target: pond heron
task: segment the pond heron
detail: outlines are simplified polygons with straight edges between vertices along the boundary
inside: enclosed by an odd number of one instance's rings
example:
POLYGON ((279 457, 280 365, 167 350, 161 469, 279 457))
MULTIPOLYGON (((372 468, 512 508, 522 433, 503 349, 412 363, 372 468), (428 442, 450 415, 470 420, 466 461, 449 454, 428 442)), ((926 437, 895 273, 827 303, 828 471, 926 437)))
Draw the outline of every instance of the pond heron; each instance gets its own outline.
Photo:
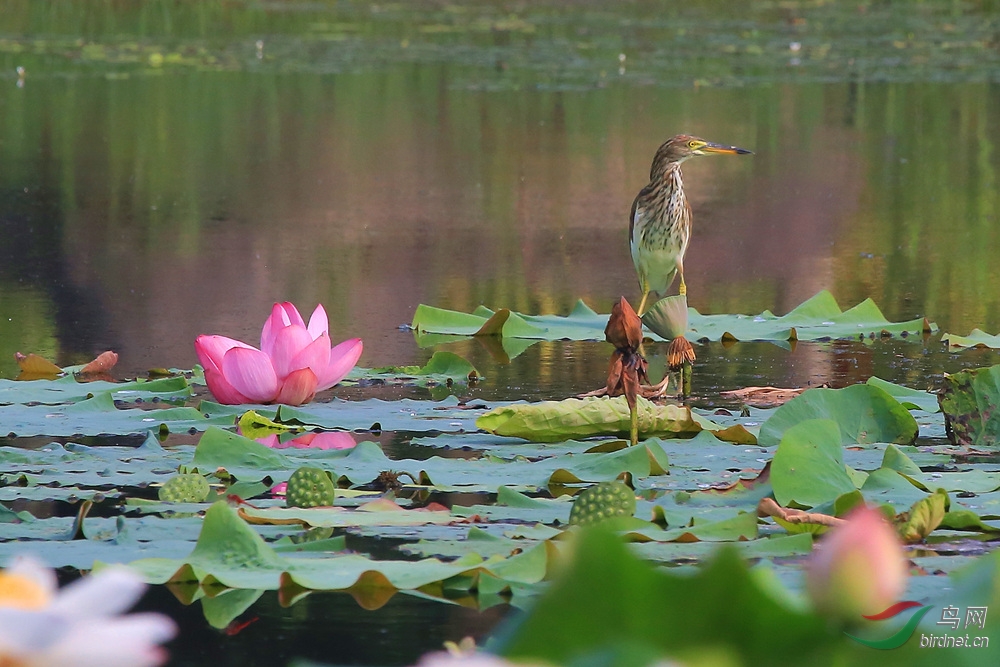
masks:
POLYGON ((631 253, 642 291, 642 298, 637 312, 641 316, 644 312, 649 292, 654 291, 662 296, 673 281, 675 274, 680 274, 679 295, 686 295, 683 260, 690 238, 692 226, 692 213, 683 189, 681 163, 693 156, 716 154, 753 154, 748 150, 732 146, 721 145, 688 135, 676 135, 659 146, 652 163, 649 183, 640 191, 633 203, 630 218, 630 241, 631 253))

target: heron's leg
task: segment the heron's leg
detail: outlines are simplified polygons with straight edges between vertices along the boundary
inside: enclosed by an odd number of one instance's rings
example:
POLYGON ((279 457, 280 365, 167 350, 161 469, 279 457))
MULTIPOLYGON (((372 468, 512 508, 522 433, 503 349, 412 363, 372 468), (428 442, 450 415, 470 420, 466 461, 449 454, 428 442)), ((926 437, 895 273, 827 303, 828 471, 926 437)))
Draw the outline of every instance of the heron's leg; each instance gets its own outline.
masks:
POLYGON ((677 270, 680 278, 679 287, 679 292, 678 292, 680 296, 686 296, 687 290, 685 281, 684 277, 683 262, 679 256, 676 263, 677 265, 677 270))
POLYGON ((636 312, 639 317, 643 316, 645 304, 649 294, 649 290, 644 290, 643 295, 638 308, 636 312))

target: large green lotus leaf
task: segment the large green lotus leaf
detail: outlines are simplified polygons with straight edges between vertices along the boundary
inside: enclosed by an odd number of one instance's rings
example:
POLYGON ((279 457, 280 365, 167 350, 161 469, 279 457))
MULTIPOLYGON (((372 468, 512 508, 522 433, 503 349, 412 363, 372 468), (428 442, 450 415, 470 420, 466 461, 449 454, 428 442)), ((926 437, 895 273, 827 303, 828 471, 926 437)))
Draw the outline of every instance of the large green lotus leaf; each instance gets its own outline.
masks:
POLYGON ((5 433, 12 432, 19 436, 64 436, 138 433, 162 428, 175 432, 182 432, 190 429, 203 430, 212 425, 228 425, 233 422, 230 415, 206 416, 202 411, 189 407, 176 407, 151 410, 134 408, 128 409, 118 409, 110 392, 104 392, 82 401, 66 405, 10 405, 0 406, 0 419, 5 433))
POLYGON ((194 517, 181 517, 166 519, 155 517, 120 517, 114 518, 87 517, 82 521, 82 535, 74 540, 74 518, 46 518, 14 525, 0 523, 0 566, 19 554, 31 553, 52 567, 69 566, 87 570, 97 561, 121 563, 153 556, 181 557, 189 553, 201 529, 201 519, 194 517))
POLYGON ((613 479, 625 471, 638 478, 662 473, 668 459, 659 444, 653 441, 625 450, 594 453, 580 452, 586 445, 578 445, 577 452, 532 461, 524 458, 509 461, 492 457, 476 459, 459 459, 434 456, 426 460, 389 459, 376 442, 362 442, 352 449, 334 450, 286 449, 279 452, 221 429, 212 428, 202 436, 191 463, 205 473, 221 467, 243 480, 259 480, 268 475, 275 481, 285 481, 295 469, 303 465, 316 466, 330 471, 350 484, 362 484, 372 481, 384 470, 404 471, 429 481, 429 485, 440 491, 494 491, 497 486, 506 485, 532 490, 546 487, 551 483, 597 482, 613 479))
POLYGON ((23 555, 33 555, 51 567, 69 567, 85 570, 91 569, 96 562, 109 563, 128 563, 138 559, 155 558, 182 558, 191 551, 192 541, 176 539, 166 539, 153 542, 127 541, 120 540, 24 541, 0 542, 0 567, 6 566, 13 558, 23 555))
POLYGON ((664 530, 654 526, 644 529, 631 529, 627 531, 629 538, 636 541, 681 542, 685 543, 701 541, 706 542, 723 542, 752 540, 758 537, 758 525, 756 512, 741 512, 718 521, 694 521, 692 525, 664 530))
POLYGON ((791 503, 798 506, 812 507, 835 500, 840 495, 853 491, 856 487, 848 473, 843 460, 840 431, 836 422, 826 419, 809 419, 796 424, 785 431, 771 464, 770 479, 776 501, 787 508, 791 503))
POLYGON ((414 432, 475 430, 470 410, 459 409, 457 399, 451 398, 440 401, 416 401, 406 399, 394 402, 372 399, 364 401, 348 401, 336 399, 328 403, 313 403, 301 408, 262 406, 224 406, 204 401, 197 408, 179 407, 157 409, 117 408, 110 393, 101 393, 92 398, 68 405, 0 405, 0 420, 6 433, 11 432, 19 436, 63 436, 137 433, 157 429, 178 433, 194 429, 202 432, 210 426, 232 426, 239 415, 249 409, 284 423, 335 428, 367 430, 378 424, 382 429, 414 432))
MULTIPOLYGON (((823 664, 832 633, 819 618, 806 614, 771 596, 735 550, 724 549, 695 574, 676 574, 657 569, 632 554, 617 537, 600 530, 588 530, 581 534, 572 550, 572 558, 558 578, 527 614, 512 617, 502 626, 490 648, 508 658, 566 664, 583 655, 607 654, 625 646, 641 646, 653 655, 663 657, 705 650, 730 657, 726 664, 823 664), (780 633, 781 641, 775 641, 775 633, 780 633)), ((611 664, 629 664, 617 660, 611 664)))
POLYGON ((964 371, 946 376, 939 396, 940 405, 945 417, 947 435, 952 442, 961 446, 986 447, 1000 447, 1000 364, 995 366, 964 371))
POLYGON ((237 434, 217 427, 209 427, 201 437, 195 449, 192 464, 203 472, 210 472, 221 467, 243 479, 250 472, 287 469, 293 465, 283 453, 237 434))
POLYGON ((189 459, 189 449, 182 448, 166 450, 159 445, 155 436, 151 436, 138 448, 104 446, 92 447, 71 443, 64 445, 51 443, 37 450, 0 447, 0 469, 12 475, 24 475, 30 484, 27 488, 16 486, 3 487, 2 498, 28 498, 49 495, 54 499, 68 499, 73 487, 79 488, 79 498, 89 497, 98 491, 108 494, 116 493, 112 484, 140 485, 161 482, 177 471, 178 467, 189 459), (54 487, 47 491, 38 489, 42 484, 54 487))
POLYGON ((895 470, 888 468, 881 468, 870 473, 860 489, 865 499, 870 503, 887 504, 891 505, 897 513, 904 511, 926 496, 926 492, 915 485, 906 477, 895 470))
POLYGON ((865 383, 878 387, 893 397, 909 410, 919 410, 932 413, 940 412, 938 397, 936 393, 914 389, 901 385, 889 382, 872 375, 865 383))
POLYGON ((183 559, 152 558, 132 562, 128 565, 144 576, 149 583, 164 583, 168 581, 197 581, 205 585, 218 583, 226 587, 265 590, 280 588, 285 577, 300 586, 318 590, 340 590, 349 588, 370 573, 377 573, 382 580, 399 590, 412 589, 459 575, 487 571, 502 579, 515 576, 520 583, 541 581, 545 572, 545 558, 534 554, 513 564, 501 559, 486 561, 473 557, 450 563, 432 559, 413 561, 372 560, 359 554, 325 558, 286 558, 277 553, 224 502, 217 502, 208 510, 197 543, 189 555, 183 559))
POLYGON ((889 468, 898 472, 911 475, 918 474, 922 472, 919 466, 896 445, 888 444, 884 451, 880 467, 889 468))
POLYGON ((480 377, 479 373, 471 363, 459 355, 446 351, 435 351, 424 366, 405 366, 368 369, 356 367, 348 374, 346 381, 379 381, 389 384, 402 384, 423 386, 453 382, 467 383, 471 377, 480 377))
POLYGON ((959 509, 946 512, 939 526, 940 528, 949 530, 985 532, 993 533, 1000 532, 1000 525, 996 522, 990 523, 984 522, 980 516, 971 510, 963 509, 959 509))
POLYGON ((81 500, 93 500, 97 502, 106 498, 117 498, 123 494, 120 490, 113 488, 103 488, 99 491, 75 486, 56 487, 39 485, 37 478, 32 486, 0 486, 0 501, 28 500, 33 501, 56 501, 75 502, 81 500))
POLYGON ((226 589, 213 596, 200 598, 204 617, 211 627, 221 630, 226 629, 229 624, 251 607, 263 594, 263 590, 226 589))
POLYGON ((476 527, 471 527, 463 539, 422 539, 415 543, 405 545, 401 547, 402 551, 411 555, 456 558, 463 557, 470 553, 474 553, 486 558, 495 555, 508 556, 516 550, 525 550, 535 546, 538 542, 494 535, 476 527))
MULTIPOLYGON (((687 337, 693 340, 757 340, 786 341, 791 339, 811 340, 912 333, 929 333, 938 327, 921 318, 899 323, 890 323, 870 298, 847 311, 841 311, 830 292, 822 291, 780 318, 767 311, 755 316, 743 315, 703 315, 689 308, 689 330, 687 337)), ((609 315, 598 314, 580 300, 568 316, 547 315, 537 316, 512 313, 504 309, 495 312, 481 307, 475 313, 467 314, 419 305, 410 326, 419 334, 492 335, 550 340, 604 340, 604 331, 609 315)), ((654 340, 663 340, 658 335, 650 334, 654 340)))
MULTIPOLYGON (((625 397, 610 398, 591 398, 511 404, 497 407, 482 415, 476 421, 476 426, 497 435, 511 436, 539 442, 551 442, 600 435, 615 435, 626 438, 630 431, 630 412, 625 397)), ((693 435, 703 429, 694 419, 687 407, 673 405, 659 406, 639 396, 637 400, 638 425, 640 437, 679 435, 693 435)))
POLYGON ((718 521, 732 516, 732 511, 755 512, 759 501, 773 493, 771 485, 768 481, 755 481, 746 486, 738 483, 727 488, 716 490, 680 490, 655 499, 655 512, 661 515, 669 527, 689 526, 693 522, 718 521))
POLYGON ((859 384, 840 389, 813 388, 809 389, 777 409, 761 427, 758 441, 761 446, 772 446, 778 444, 786 430, 803 421, 814 419, 831 419, 838 425, 841 443, 845 444, 881 442, 903 444, 912 444, 918 432, 918 425, 907 409, 882 389, 869 384, 859 384))
POLYGON ((959 348, 971 348, 982 347, 996 349, 1000 349, 1000 335, 991 335, 975 327, 970 334, 964 337, 956 334, 946 333, 942 335, 941 341, 950 347, 959 348))
POLYGON ((114 400, 133 402, 139 399, 146 401, 184 399, 192 394, 188 379, 179 376, 152 380, 140 380, 124 383, 118 383, 102 381, 80 382, 71 374, 54 380, 17 381, 0 379, 0 405, 25 404, 31 403, 36 404, 52 405, 78 402, 100 394, 110 394, 114 400))
MULTIPOLYGON (((792 535, 780 535, 743 541, 727 541, 726 548, 735 549, 741 557, 749 559, 762 558, 782 558, 807 555, 812 551, 813 539, 810 533, 801 533, 792 535)), ((629 544, 633 552, 645 559, 665 563, 688 563, 707 560, 717 552, 719 545, 712 541, 701 541, 688 543, 648 541, 629 544)))
POLYGON ((372 399, 361 401, 349 401, 337 399, 324 403, 312 403, 298 408, 282 405, 277 411, 277 421, 288 424, 295 424, 352 430, 369 430, 377 424, 383 430, 422 432, 434 431, 443 432, 475 431, 473 412, 459 407, 457 398, 450 397, 440 401, 425 401, 406 399, 391 401, 372 399))
POLYGON ((556 522, 564 523, 568 522, 571 506, 571 499, 567 496, 561 496, 556 499, 546 499, 546 504, 538 508, 516 507, 511 507, 499 505, 486 505, 480 504, 468 506, 455 506, 451 509, 456 516, 478 516, 492 521, 515 522, 533 522, 550 524, 556 522))
POLYGON ((1000 472, 988 472, 978 468, 959 472, 905 474, 905 476, 912 482, 928 492, 941 488, 949 492, 962 492, 983 494, 1000 489, 1000 472))

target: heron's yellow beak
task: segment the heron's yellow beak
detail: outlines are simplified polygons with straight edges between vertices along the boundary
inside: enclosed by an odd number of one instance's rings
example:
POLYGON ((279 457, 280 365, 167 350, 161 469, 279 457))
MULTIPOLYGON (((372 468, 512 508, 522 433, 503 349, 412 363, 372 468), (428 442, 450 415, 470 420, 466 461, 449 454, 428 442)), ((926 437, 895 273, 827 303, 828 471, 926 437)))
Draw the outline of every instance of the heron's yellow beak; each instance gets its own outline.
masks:
POLYGON ((722 154, 753 154, 752 151, 734 146, 728 146, 709 142, 707 142, 695 151, 696 153, 705 154, 717 153, 722 154))

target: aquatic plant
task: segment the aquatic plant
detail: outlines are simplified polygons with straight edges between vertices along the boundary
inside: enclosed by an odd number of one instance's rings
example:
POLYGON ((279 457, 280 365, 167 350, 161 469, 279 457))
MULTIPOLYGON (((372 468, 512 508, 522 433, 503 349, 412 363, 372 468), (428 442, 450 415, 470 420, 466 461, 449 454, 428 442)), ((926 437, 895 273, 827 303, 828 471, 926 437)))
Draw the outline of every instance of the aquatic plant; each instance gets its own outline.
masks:
POLYGON ((222 335, 201 335, 194 341, 197 355, 205 370, 205 379, 214 397, 222 404, 277 403, 301 405, 312 400, 316 393, 331 387, 341 381, 358 361, 364 346, 360 338, 349 339, 331 348, 327 313, 321 304, 316 307, 307 326, 293 303, 275 303, 271 314, 263 326, 260 349, 222 335))

